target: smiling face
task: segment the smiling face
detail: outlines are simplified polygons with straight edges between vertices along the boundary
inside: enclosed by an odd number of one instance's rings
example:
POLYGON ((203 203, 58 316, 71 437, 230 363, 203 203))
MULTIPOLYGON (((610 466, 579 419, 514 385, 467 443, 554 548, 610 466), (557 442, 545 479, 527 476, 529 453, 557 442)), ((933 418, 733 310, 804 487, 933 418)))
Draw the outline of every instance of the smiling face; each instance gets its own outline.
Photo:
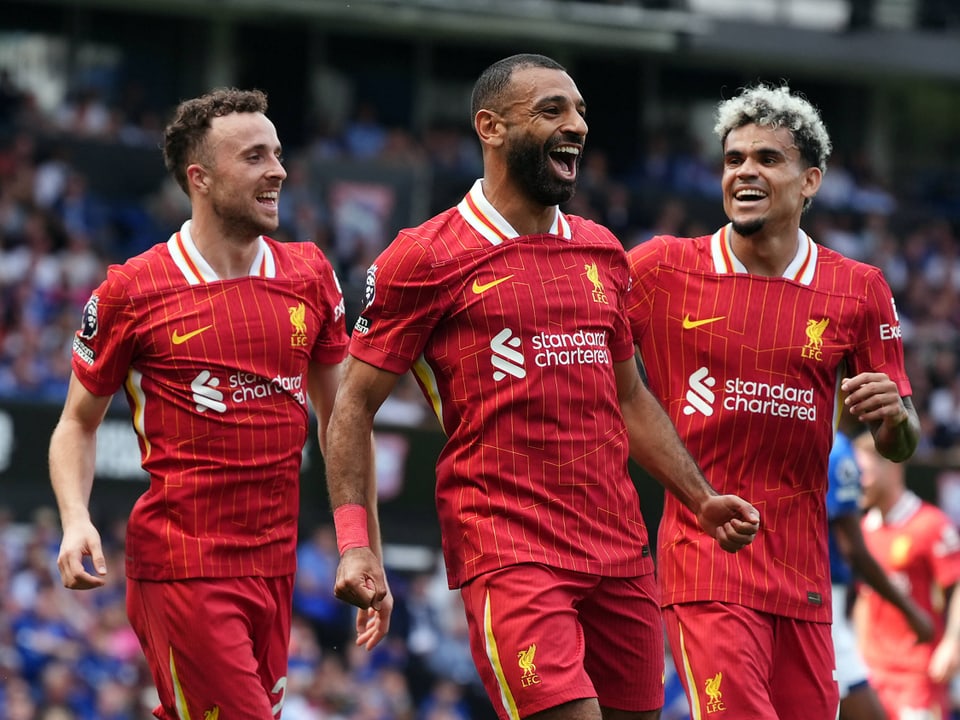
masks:
POLYGON ((278 205, 280 187, 286 176, 281 160, 281 147, 274 124, 262 113, 234 113, 212 119, 211 127, 206 140, 203 160, 188 168, 188 173, 196 172, 204 191, 202 195, 228 236, 252 238, 276 230, 279 224, 278 205))
POLYGON ((736 232, 743 236, 751 236, 763 231, 781 232, 794 226, 798 227, 805 200, 815 194, 823 176, 818 167, 807 167, 795 145, 791 131, 785 128, 772 128, 749 124, 731 130, 725 139, 722 184, 724 209, 736 232))
POLYGON ((578 171, 587 130, 584 102, 568 73, 557 70, 531 67, 516 70, 511 79, 511 101, 500 113, 507 128, 505 143, 507 170, 523 193, 544 206, 552 206, 568 201, 575 194, 578 171))

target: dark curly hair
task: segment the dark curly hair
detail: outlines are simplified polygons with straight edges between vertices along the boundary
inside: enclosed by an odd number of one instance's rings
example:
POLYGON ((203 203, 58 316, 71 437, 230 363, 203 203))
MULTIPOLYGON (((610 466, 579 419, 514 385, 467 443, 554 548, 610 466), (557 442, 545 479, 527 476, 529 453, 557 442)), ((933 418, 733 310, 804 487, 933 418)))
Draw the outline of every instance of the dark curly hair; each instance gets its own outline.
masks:
POLYGON ((183 101, 177 106, 172 119, 165 128, 163 151, 165 166, 173 175, 180 187, 189 195, 186 168, 192 163, 202 160, 206 150, 205 141, 213 118, 225 116, 234 113, 267 113, 267 95, 259 90, 241 90, 234 88, 220 88, 196 98, 183 101))

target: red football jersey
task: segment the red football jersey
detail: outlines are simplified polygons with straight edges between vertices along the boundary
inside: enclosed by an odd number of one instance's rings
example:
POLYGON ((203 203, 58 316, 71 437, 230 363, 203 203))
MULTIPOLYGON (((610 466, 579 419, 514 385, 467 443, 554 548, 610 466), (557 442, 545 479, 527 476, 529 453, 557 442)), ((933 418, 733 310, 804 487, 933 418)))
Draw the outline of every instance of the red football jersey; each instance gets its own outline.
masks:
POLYGON ((73 369, 80 382, 94 395, 111 395, 124 385, 139 439, 143 466, 150 476, 150 489, 137 501, 129 519, 126 542, 128 576, 148 580, 284 574, 294 572, 301 455, 308 430, 307 363, 338 364, 344 357, 347 345, 342 294, 332 268, 316 246, 306 243, 283 244, 264 237, 248 277, 220 281, 193 244, 189 221, 171 239, 118 266, 113 266, 84 309, 83 323, 74 340, 73 369))
POLYGON ((483 571, 531 561, 596 575, 637 576, 652 571, 646 531, 628 469, 628 441, 618 400, 612 362, 632 358, 634 351, 622 301, 629 279, 623 246, 607 230, 589 221, 558 212, 550 233, 520 236, 484 198, 479 180, 460 204, 416 228, 403 231, 368 270, 366 307, 353 330, 350 352, 363 361, 398 374, 411 368, 449 437, 437 464, 436 498, 449 583, 455 588, 483 571))
POLYGON ((828 529, 825 505, 828 460, 838 408, 840 379, 866 370, 887 372, 905 396, 911 392, 904 370, 899 326, 891 293, 879 270, 847 259, 800 234, 797 255, 781 278, 750 275, 731 251, 726 226, 713 235, 692 239, 657 237, 629 251, 632 282, 628 312, 652 392, 660 399, 710 483, 720 492, 737 494, 755 505, 761 514, 761 530, 752 545, 735 554, 726 553, 700 529, 693 514, 668 493, 660 527, 658 563, 665 604, 705 600, 736 603, 778 615, 829 623, 831 616, 828 529))
POLYGON ((933 617, 935 624, 935 636, 931 643, 916 643, 916 637, 901 612, 867 586, 861 588, 862 617, 869 631, 860 637, 862 653, 870 668, 925 676, 933 650, 942 638, 944 630, 944 591, 960 579, 960 537, 953 524, 943 511, 907 491, 887 515, 885 520, 876 508, 867 513, 862 522, 864 536, 867 547, 896 586, 933 617))

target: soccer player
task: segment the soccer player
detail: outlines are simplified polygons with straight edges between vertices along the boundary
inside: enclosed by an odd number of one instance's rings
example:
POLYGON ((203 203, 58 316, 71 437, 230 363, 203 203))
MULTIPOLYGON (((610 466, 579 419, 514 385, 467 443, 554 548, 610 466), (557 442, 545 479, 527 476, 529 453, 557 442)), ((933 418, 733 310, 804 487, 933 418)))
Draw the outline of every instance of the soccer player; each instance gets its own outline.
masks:
POLYGON ((833 614, 832 634, 835 652, 840 698, 840 720, 886 720, 887 716, 876 692, 869 682, 867 669, 858 648, 854 631, 849 618, 849 593, 853 579, 853 571, 882 597, 899 610, 915 634, 915 641, 929 642, 933 635, 932 618, 895 586, 866 547, 860 525, 861 475, 850 437, 858 431, 847 412, 843 414, 829 457, 827 504, 827 512, 830 525, 829 543, 833 614))
POLYGON ((278 243, 264 235, 278 228, 278 202, 285 173, 277 131, 266 115, 267 97, 259 91, 221 89, 180 104, 165 131, 164 162, 191 201, 191 218, 166 241, 110 270, 88 302, 73 347, 73 371, 63 412, 50 440, 50 472, 64 530, 57 564, 65 587, 83 589, 101 587, 107 572, 100 536, 87 509, 94 479, 96 433, 115 391, 124 386, 150 487, 136 502, 126 528, 127 612, 146 656, 161 702, 155 713, 159 718, 275 718, 284 702, 295 562, 301 456, 312 408, 318 419, 321 450, 347 344, 342 293, 331 266, 313 243, 278 243))
POLYGON ((906 487, 904 467, 887 460, 877 453, 868 437, 858 436, 854 442, 856 457, 862 471, 863 503, 869 509, 863 519, 862 526, 866 545, 896 586, 908 593, 916 604, 932 615, 935 624, 932 641, 918 643, 914 631, 895 606, 868 588, 861 588, 855 607, 855 621, 860 647, 867 665, 870 678, 891 720, 946 720, 950 715, 947 684, 960 666, 960 593, 956 587, 960 576, 960 537, 953 523, 939 508, 922 500, 906 487))
POLYGON ((659 533, 659 569, 668 639, 695 718, 723 711, 723 720, 752 720, 835 717, 838 699, 830 626, 832 613, 825 499, 828 461, 840 395, 856 419, 869 425, 882 454, 899 461, 911 456, 919 438, 919 424, 904 367, 899 325, 890 290, 880 271, 818 245, 800 229, 800 218, 819 188, 832 144, 815 107, 787 88, 760 84, 718 104, 716 130, 723 148, 722 197, 729 223, 711 235, 696 238, 656 237, 630 250, 632 285, 628 308, 633 332, 652 392, 663 404, 690 452, 719 492, 737 494, 756 506, 764 519, 757 541, 736 556, 715 552, 686 508, 667 495, 659 533))
POLYGON ((383 566, 365 534, 364 508, 371 458, 360 439, 370 433, 374 414, 402 374, 411 368, 449 437, 437 464, 436 496, 448 581, 463 597, 475 662, 492 703, 503 720, 530 716, 598 720, 602 712, 624 718, 656 718, 663 701, 663 646, 662 623, 647 534, 627 465, 630 455, 676 494, 710 542, 731 552, 749 543, 757 531, 758 513, 738 497, 716 495, 684 449, 663 410, 642 384, 622 303, 628 280, 625 251, 607 229, 557 208, 574 194, 587 128, 584 99, 563 67, 546 57, 524 53, 496 62, 480 75, 472 95, 473 123, 483 149, 484 173, 459 204, 415 228, 402 231, 368 271, 365 308, 357 321, 330 425, 327 474, 341 554, 336 596, 371 612, 367 645, 382 638, 383 566))

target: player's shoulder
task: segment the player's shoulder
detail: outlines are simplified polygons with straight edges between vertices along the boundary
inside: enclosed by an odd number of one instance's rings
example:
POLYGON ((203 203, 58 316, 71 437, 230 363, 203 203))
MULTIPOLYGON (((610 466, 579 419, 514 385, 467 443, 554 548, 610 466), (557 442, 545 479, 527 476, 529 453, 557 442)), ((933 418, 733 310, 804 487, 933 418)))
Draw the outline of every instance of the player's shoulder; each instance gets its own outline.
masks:
POLYGON ((416 245, 426 248, 448 245, 451 237, 458 237, 463 236, 466 222, 454 206, 431 217, 418 225, 401 228, 394 239, 387 247, 416 245))
POLYGON ((607 227, 591 219, 576 215, 563 214, 563 216, 569 224, 572 236, 580 241, 592 242, 601 245, 608 246, 621 251, 623 250, 623 245, 620 239, 607 227))
POLYGON ((631 247, 627 252, 631 266, 636 267, 661 263, 676 263, 689 264, 705 253, 709 253, 709 242, 711 236, 689 237, 683 237, 668 235, 655 235, 631 247))
POLYGON ((926 500, 921 500, 919 508, 911 520, 911 528, 919 535, 926 536, 930 545, 938 556, 955 555, 960 555, 960 532, 953 520, 942 508, 926 500))
POLYGON ((307 267, 325 267, 331 264, 321 248, 314 243, 306 241, 286 242, 279 241, 263 235, 263 239, 279 263, 290 270, 303 269, 307 267))
POLYGON ((918 524, 922 526, 934 528, 939 525, 948 525, 953 526, 953 522, 943 509, 933 503, 926 500, 921 500, 919 507, 917 511, 918 524))
POLYGON ((451 264, 464 256, 486 251, 490 248, 492 242, 473 229, 456 207, 452 207, 431 217, 418 225, 401 228, 395 237, 387 246, 377 261, 378 265, 397 263, 409 266, 419 266, 418 271, 426 271, 430 268, 451 264))
POLYGON ((161 242, 122 262, 112 264, 107 267, 105 278, 97 293, 102 299, 113 296, 136 294, 145 290, 153 290, 169 275, 167 271, 172 261, 166 242, 161 242))
POLYGON ((837 268, 846 276, 862 282, 866 284, 878 278, 882 278, 882 271, 877 267, 861 261, 848 257, 833 249, 823 245, 818 245, 818 263, 821 268, 837 268))

